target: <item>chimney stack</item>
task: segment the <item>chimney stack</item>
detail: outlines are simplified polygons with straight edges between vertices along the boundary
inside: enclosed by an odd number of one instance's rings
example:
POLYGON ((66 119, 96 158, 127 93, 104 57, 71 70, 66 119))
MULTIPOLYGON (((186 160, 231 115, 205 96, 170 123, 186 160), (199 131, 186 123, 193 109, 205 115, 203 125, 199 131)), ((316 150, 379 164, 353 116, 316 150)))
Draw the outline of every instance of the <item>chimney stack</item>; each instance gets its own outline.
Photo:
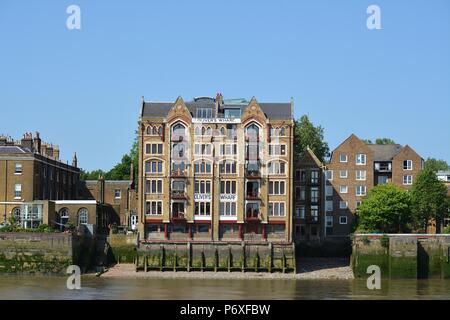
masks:
POLYGON ((54 148, 53 155, 55 160, 59 161, 60 159, 59 160, 60 156, 60 151, 58 146, 55 146, 54 148))
POLYGON ((33 140, 33 144, 34 152, 40 154, 41 154, 41 144, 40 133, 38 132, 37 131, 33 140))
POLYGON ((217 93, 216 96, 215 103, 216 101, 216 108, 215 113, 216 111, 216 116, 218 115, 219 111, 220 108, 223 103, 223 97, 221 93, 217 93))
POLYGON ((0 135, 0 146, 6 146, 7 138, 6 136, 0 135))
POLYGON ((52 144, 51 144, 47 146, 46 155, 47 157, 52 158, 53 158, 54 154, 54 148, 52 144))
POLYGON ((25 133, 21 141, 21 146, 30 150, 31 152, 33 149, 33 141, 32 134, 27 132, 28 133, 25 133))

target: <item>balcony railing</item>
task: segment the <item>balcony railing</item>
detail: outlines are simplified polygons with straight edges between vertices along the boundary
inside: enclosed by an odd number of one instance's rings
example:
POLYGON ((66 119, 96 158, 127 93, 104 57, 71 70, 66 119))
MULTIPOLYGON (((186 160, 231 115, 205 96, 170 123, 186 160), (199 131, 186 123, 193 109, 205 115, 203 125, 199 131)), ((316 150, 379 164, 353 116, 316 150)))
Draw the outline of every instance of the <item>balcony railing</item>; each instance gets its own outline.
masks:
POLYGON ((186 192, 179 190, 172 190, 171 195, 172 199, 188 199, 188 196, 186 192))
POLYGON ((246 216, 246 220, 261 220, 261 214, 259 210, 253 210, 251 211, 247 211, 246 216))
POLYGON ((375 163, 375 171, 380 172, 390 172, 392 171, 392 167, 391 163, 375 163))
POLYGON ((185 214, 184 212, 180 212, 174 211, 176 212, 172 212, 172 220, 177 221, 182 221, 186 220, 185 214))
POLYGON ((261 178, 261 174, 259 170, 246 170, 246 177, 249 179, 257 179, 261 178))
POLYGON ((172 170, 171 173, 171 177, 179 178, 182 177, 186 177, 187 175, 187 174, 186 170, 176 169, 178 170, 172 170))
POLYGON ((248 191, 246 194, 246 199, 249 200, 259 200, 260 198, 259 192, 254 192, 248 191))

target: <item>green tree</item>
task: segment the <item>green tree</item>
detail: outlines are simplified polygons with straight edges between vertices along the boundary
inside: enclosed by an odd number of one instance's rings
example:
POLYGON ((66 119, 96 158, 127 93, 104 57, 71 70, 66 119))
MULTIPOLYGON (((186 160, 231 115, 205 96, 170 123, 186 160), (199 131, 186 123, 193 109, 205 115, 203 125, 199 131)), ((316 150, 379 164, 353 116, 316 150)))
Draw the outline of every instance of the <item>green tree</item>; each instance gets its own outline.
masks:
POLYGON ((449 209, 449 201, 447 193, 447 188, 443 182, 438 180, 435 172, 430 166, 419 173, 414 182, 411 191, 411 198, 412 210, 418 227, 425 229, 429 222, 433 220, 436 222, 436 226, 439 228, 440 224, 444 217, 449 217, 448 207, 449 209))
POLYGON ((428 168, 435 172, 440 171, 446 171, 450 170, 450 166, 448 164, 445 160, 443 160, 432 158, 428 158, 425 162, 425 168, 428 168))
POLYGON ((410 207, 410 197, 407 191, 399 187, 392 184, 383 184, 377 186, 370 190, 367 197, 360 206, 357 211, 358 226, 357 231, 378 232, 386 233, 393 232, 404 232, 408 229, 408 225, 412 222, 412 217, 410 207))
POLYGON ((393 140, 389 138, 378 138, 375 140, 375 144, 372 140, 368 139, 363 139, 362 141, 367 144, 387 145, 391 144, 395 144, 397 143, 393 140))
POLYGON ((324 141, 324 130, 322 126, 315 126, 309 119, 307 115, 303 115, 299 120, 295 120, 294 143, 294 155, 296 160, 298 160, 301 153, 309 146, 309 147, 322 162, 326 158, 329 154, 329 148, 328 143, 324 141))

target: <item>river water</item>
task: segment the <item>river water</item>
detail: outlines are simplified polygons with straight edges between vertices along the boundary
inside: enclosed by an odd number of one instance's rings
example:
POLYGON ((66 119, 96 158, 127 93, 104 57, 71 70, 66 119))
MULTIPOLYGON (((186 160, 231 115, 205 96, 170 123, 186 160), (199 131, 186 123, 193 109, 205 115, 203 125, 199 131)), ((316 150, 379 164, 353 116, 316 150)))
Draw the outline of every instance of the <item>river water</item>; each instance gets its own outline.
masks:
POLYGON ((381 284, 381 290, 368 290, 364 280, 281 280, 265 279, 249 280, 245 279, 233 280, 174 279, 134 279, 100 278, 89 276, 82 277, 80 290, 67 290, 65 277, 46 276, 0 276, 0 299, 89 299, 184 299, 191 300, 214 299, 237 300, 244 299, 248 300, 255 299, 450 299, 450 280, 383 280, 381 284))

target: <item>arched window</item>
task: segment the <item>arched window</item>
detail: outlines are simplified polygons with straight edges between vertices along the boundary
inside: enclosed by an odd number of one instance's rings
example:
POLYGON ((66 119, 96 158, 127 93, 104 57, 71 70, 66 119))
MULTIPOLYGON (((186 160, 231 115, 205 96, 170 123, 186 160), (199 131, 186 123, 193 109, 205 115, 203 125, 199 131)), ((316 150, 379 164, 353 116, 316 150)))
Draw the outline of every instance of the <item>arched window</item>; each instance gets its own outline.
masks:
POLYGON ((286 163, 282 161, 280 161, 274 160, 276 161, 269 162, 268 165, 268 171, 269 175, 285 175, 286 173, 286 163))
POLYGON ((21 209, 19 207, 15 207, 12 211, 12 216, 14 220, 14 222, 15 222, 19 223, 21 219, 21 209))
POLYGON ((246 127, 246 137, 250 140, 254 140, 252 141, 258 140, 259 136, 259 127, 254 123, 253 123, 246 127))
POLYGON ((206 128, 204 127, 202 127, 201 131, 203 136, 204 135, 206 134, 206 128))
POLYGON ((157 135, 157 128, 155 125, 152 130, 152 134, 155 135, 157 135))
POLYGON ((279 132, 280 134, 278 135, 282 136, 285 136, 285 127, 281 127, 279 132))
POLYGON ((206 135, 208 136, 212 135, 212 130, 209 126, 206 130, 206 135))
POLYGON ((148 126, 147 129, 147 134, 150 135, 152 134, 152 126, 148 126))
POLYGON ((65 229, 65 225, 67 224, 70 217, 70 214, 68 209, 66 208, 62 208, 59 212, 59 217, 58 221, 61 232, 62 231, 65 229))
POLYGON ((78 225, 87 224, 88 222, 88 210, 85 208, 81 208, 78 212, 78 225))
POLYGON ((158 133, 161 137, 163 134, 163 128, 164 127, 160 126, 158 128, 158 133))
POLYGON ((225 136, 226 132, 224 127, 221 127, 220 130, 221 135, 224 136, 225 136))
POLYGON ((202 131, 201 127, 197 126, 195 129, 195 135, 199 136, 202 135, 202 131))
POLYGON ((202 160, 194 163, 194 173, 197 174, 210 174, 212 171, 212 164, 208 161, 202 160))

